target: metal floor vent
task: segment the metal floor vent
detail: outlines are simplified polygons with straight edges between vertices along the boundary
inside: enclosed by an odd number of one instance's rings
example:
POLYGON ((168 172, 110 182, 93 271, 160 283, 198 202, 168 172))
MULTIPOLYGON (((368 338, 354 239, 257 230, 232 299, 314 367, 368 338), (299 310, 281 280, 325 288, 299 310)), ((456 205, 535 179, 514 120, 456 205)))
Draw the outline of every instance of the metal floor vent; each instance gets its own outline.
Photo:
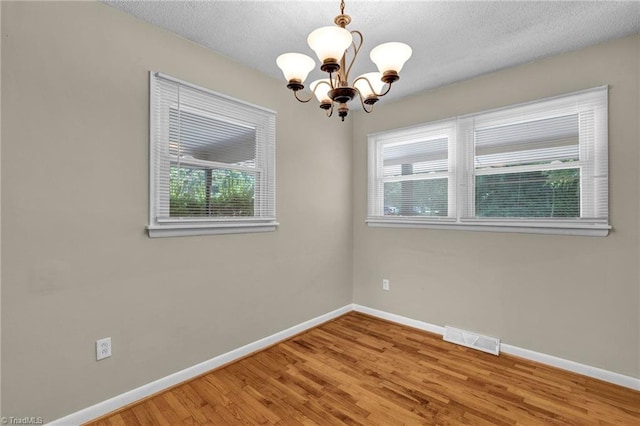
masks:
POLYGON ((442 338, 446 341, 496 355, 499 355, 500 344, 500 340, 496 338, 481 335, 471 332, 454 328, 453 327, 445 326, 445 331, 442 338))

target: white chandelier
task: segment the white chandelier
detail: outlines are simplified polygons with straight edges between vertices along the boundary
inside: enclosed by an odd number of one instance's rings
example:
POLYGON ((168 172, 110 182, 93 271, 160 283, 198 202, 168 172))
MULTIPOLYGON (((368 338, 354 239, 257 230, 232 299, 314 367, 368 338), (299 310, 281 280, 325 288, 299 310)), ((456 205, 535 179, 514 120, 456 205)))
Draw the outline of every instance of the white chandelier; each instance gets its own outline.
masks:
POLYGON ((345 2, 341 0, 341 14, 335 17, 334 21, 337 26, 320 27, 308 35, 307 42, 322 63, 320 69, 328 74, 328 78, 316 80, 310 84, 311 95, 307 100, 299 97, 298 92, 304 88, 303 84, 309 73, 315 66, 315 61, 309 56, 298 53, 286 53, 279 56, 276 61, 288 82, 287 87, 293 91, 297 100, 304 103, 308 102, 315 96, 320 103, 320 108, 326 111, 327 116, 332 116, 335 104, 337 104, 338 114, 343 122, 349 111, 348 103, 358 96, 365 112, 370 113, 375 103, 390 90, 392 83, 399 79, 399 74, 404 64, 411 56, 412 50, 408 45, 398 42, 390 42, 379 45, 371 51, 370 57, 377 67, 379 72, 371 72, 359 76, 349 84, 349 74, 363 43, 363 36, 358 30, 349 31, 345 28, 351 21, 351 17, 344 14, 345 2), (358 43, 353 39, 357 35, 358 43))

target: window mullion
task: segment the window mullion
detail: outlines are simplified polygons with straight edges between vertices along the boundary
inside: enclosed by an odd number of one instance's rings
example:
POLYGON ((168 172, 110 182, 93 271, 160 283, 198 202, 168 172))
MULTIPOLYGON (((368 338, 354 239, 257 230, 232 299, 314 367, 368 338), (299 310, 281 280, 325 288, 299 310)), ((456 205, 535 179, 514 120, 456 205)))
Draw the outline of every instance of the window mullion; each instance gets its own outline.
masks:
POLYGON ((475 149, 473 133, 474 117, 465 117, 457 120, 457 135, 458 147, 457 164, 458 194, 457 193, 458 207, 456 217, 458 221, 464 218, 474 216, 475 206, 474 158, 475 154, 475 149))

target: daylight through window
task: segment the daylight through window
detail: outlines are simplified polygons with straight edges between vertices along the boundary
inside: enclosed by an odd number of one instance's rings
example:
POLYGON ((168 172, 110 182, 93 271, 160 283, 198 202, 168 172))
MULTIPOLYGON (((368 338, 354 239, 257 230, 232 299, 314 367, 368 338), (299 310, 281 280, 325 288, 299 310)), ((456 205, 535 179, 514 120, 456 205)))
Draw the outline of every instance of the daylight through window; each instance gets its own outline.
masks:
POLYGON ((608 234, 607 111, 607 87, 602 87, 568 95, 408 128, 369 135, 369 202, 367 223, 374 226, 419 226, 483 230, 604 235, 608 234))

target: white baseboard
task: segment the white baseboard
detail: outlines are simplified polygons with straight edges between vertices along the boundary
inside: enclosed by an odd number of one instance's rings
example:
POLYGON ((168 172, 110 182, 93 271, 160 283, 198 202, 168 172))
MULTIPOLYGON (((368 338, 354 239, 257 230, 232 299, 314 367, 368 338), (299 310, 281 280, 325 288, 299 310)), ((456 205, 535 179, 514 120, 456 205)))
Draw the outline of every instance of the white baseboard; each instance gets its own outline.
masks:
POLYGON ((241 347, 180 371, 109 399, 56 420, 47 424, 57 426, 78 425, 109 413, 129 404, 202 374, 250 354, 287 339, 297 334, 349 312, 353 310, 353 306, 350 304, 297 325, 241 347))
MULTIPOLYGON (((350 304, 236 349, 152 382, 56 420, 47 424, 54 426, 64 426, 72 424, 81 424, 114 411, 122 407, 214 369, 279 342, 351 311, 359 312, 400 324, 442 335, 444 331, 444 327, 356 304, 350 304)), ((568 360, 502 343, 500 347, 501 352, 598 379, 636 390, 640 390, 640 379, 568 360)))
MULTIPOLYGON (((562 369, 615 384, 632 389, 640 391, 640 378, 633 377, 557 357, 510 345, 501 343, 500 348, 501 352, 562 369)), ((444 327, 439 326, 390 313, 356 304, 352 305, 355 311, 371 315, 383 319, 441 335, 444 333, 444 327)))
POLYGON ((393 322, 405 325, 430 332, 442 335, 444 334, 444 327, 437 326, 432 324, 416 320, 406 317, 371 308, 356 304, 353 305, 355 311, 367 314, 393 322))
POLYGON ((596 367, 583 364, 557 357, 502 343, 501 348, 502 352, 565 370, 573 372, 632 389, 640 391, 640 379, 596 367))

